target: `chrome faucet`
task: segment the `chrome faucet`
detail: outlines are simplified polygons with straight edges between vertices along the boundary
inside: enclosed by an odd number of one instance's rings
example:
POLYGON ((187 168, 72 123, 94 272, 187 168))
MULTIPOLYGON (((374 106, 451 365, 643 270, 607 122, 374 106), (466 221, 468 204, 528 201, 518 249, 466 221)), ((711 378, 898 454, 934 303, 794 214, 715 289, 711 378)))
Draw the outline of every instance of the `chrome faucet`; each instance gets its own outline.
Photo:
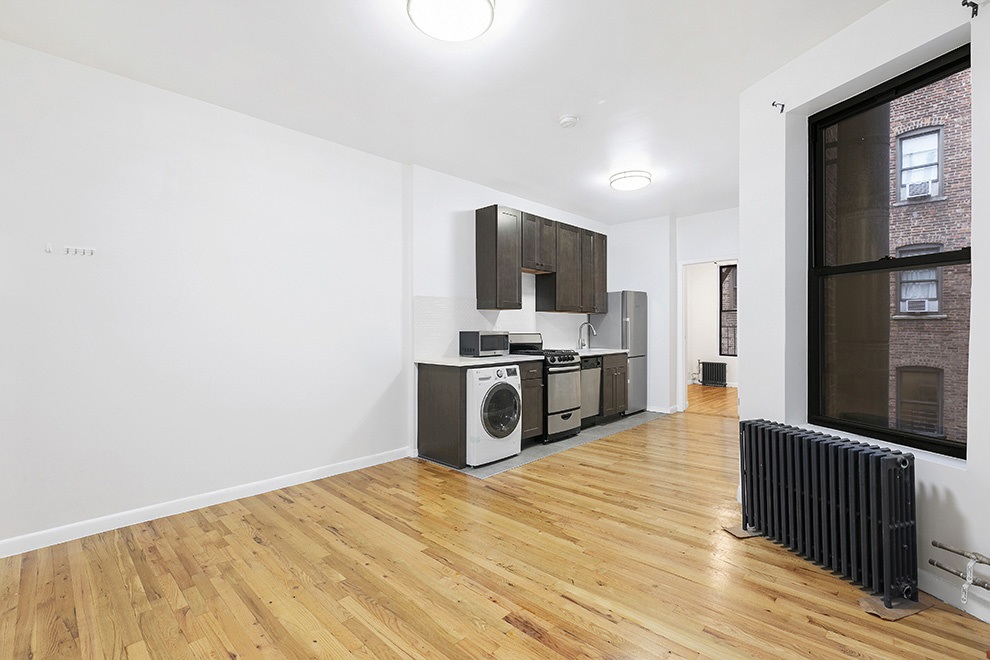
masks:
POLYGON ((588 342, 585 341, 584 336, 582 332, 584 326, 588 326, 594 336, 597 336, 597 333, 594 327, 590 322, 586 321, 579 325, 578 334, 578 350, 582 349, 588 346, 588 342))

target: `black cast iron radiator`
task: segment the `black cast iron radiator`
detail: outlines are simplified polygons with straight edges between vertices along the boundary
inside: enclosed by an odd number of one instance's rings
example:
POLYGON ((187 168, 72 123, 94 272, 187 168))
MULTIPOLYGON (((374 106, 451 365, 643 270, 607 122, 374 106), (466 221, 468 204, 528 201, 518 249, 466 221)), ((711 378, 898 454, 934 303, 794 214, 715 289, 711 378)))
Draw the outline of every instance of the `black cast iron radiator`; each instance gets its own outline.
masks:
POLYGON ((889 609, 895 596, 918 601, 918 573, 913 455, 763 420, 740 421, 740 450, 743 529, 765 536, 881 596, 889 609))
POLYGON ((726 387, 726 373, 727 365, 723 362, 707 362, 701 361, 701 384, 708 386, 715 386, 726 387))

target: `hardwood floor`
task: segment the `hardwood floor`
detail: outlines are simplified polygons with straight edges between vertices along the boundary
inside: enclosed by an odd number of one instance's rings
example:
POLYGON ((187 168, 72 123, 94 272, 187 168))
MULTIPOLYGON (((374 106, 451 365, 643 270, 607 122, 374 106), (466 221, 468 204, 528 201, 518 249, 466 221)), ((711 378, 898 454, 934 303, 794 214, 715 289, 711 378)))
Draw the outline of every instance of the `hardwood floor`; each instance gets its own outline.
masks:
POLYGON ((687 384, 688 406, 687 413, 715 415, 738 419, 738 394, 737 388, 727 387, 704 386, 699 384, 687 384))
POLYGON ((416 459, 405 459, 303 485, 163 519, 0 560, 0 658, 294 658, 317 657, 416 658, 559 658, 756 657, 983 658, 990 645, 990 626, 943 604, 892 624, 860 610, 862 591, 766 540, 736 540, 720 527, 737 524, 735 420, 715 415, 676 414, 483 480, 416 459))

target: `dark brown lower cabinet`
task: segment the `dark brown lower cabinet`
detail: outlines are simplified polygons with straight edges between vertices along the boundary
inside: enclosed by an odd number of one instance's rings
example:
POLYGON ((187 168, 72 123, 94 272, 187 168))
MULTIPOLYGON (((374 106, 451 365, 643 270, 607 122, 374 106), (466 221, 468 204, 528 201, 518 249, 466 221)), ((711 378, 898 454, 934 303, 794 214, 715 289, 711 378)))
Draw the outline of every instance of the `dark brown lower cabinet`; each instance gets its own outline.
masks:
POLYGON ((602 404, 602 416, 607 417, 619 414, 626 411, 628 406, 628 359, 626 354, 603 355, 602 366, 602 384, 601 388, 602 404))
POLYGON ((544 382, 542 365, 527 370, 524 365, 520 365, 522 369, 522 440, 542 436, 544 432, 545 405, 544 400, 544 382), (537 373, 527 378, 527 371, 537 373))

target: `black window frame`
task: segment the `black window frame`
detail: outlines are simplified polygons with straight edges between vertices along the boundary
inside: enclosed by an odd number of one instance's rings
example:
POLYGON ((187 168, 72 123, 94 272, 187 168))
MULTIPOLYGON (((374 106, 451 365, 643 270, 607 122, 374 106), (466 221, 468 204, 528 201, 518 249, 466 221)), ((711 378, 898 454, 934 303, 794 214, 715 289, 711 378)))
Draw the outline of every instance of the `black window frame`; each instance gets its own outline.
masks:
POLYGON ((824 129, 838 122, 884 104, 970 67, 970 48, 967 44, 911 70, 867 91, 809 117, 809 240, 808 319, 808 423, 958 458, 966 458, 966 444, 959 443, 885 427, 874 426, 824 416, 825 405, 823 388, 824 364, 824 335, 825 283, 830 276, 853 273, 894 272, 929 267, 947 266, 972 263, 970 247, 942 252, 904 257, 888 255, 874 261, 827 266, 825 258, 825 190, 824 153, 824 129))
POLYGON ((738 339, 737 328, 738 316, 733 317, 734 323, 730 326, 725 323, 727 313, 737 313, 738 304, 737 287, 738 265, 734 264, 719 265, 719 287, 718 291, 719 303, 719 356, 732 357, 738 357, 738 339), (730 309, 723 306, 723 287, 725 280, 722 275, 724 271, 731 269, 733 287, 734 291, 733 296, 736 306, 730 309), (726 352, 726 332, 730 328, 732 337, 731 343, 736 352, 726 352))

